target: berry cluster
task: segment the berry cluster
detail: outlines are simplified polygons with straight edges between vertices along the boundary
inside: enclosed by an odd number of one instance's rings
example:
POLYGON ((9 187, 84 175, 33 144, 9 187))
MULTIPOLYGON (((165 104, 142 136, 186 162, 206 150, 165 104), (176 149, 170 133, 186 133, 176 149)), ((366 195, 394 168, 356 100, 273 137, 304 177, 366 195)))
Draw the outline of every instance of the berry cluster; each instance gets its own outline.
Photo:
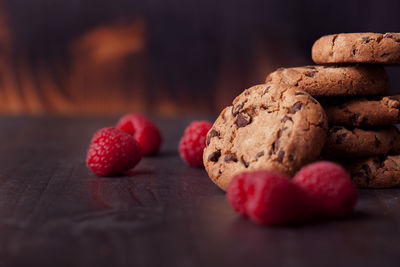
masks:
POLYGON ((136 166, 143 156, 152 155, 158 153, 160 147, 162 142, 162 138, 160 132, 155 124, 147 118, 139 114, 128 114, 120 119, 116 127, 103 128, 96 132, 93 137, 86 158, 86 164, 93 173, 99 176, 118 175, 136 166))
MULTIPOLYGON (((87 165, 92 172, 99 176, 117 175, 133 168, 138 164, 142 156, 153 155, 158 154, 162 141, 162 136, 157 126, 150 120, 144 116, 139 114, 127 114, 120 119, 115 127, 104 128, 95 133, 93 137, 87 154, 86 161, 87 165)), ((181 157, 188 165, 198 167, 203 166, 202 156, 206 141, 206 136, 212 124, 206 121, 193 121, 185 130, 184 134, 179 144, 179 150, 181 157)))
POLYGON ((234 177, 228 188, 227 195, 228 200, 234 209, 242 215, 260 224, 275 225, 306 221, 314 217, 342 217, 351 214, 357 202, 357 191, 355 187, 352 183, 349 175, 342 167, 334 163, 325 161, 322 161, 305 166, 296 174, 292 180, 286 175, 273 171, 264 171, 248 172, 242 173, 234 177))

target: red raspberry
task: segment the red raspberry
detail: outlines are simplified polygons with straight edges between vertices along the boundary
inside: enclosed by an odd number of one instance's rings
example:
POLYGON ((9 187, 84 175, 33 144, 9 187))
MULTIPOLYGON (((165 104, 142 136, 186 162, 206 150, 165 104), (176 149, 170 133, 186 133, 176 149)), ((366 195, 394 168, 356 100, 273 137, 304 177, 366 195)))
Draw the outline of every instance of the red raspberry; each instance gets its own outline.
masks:
POLYGON ((162 142, 162 138, 159 130, 155 124, 150 120, 144 116, 139 114, 135 114, 131 113, 124 116, 119 120, 116 127, 120 130, 130 134, 134 137, 137 142, 141 145, 142 149, 142 155, 150 155, 157 154, 160 148, 162 142))
POLYGON ((192 166, 199 167, 203 166, 203 151, 206 145, 206 136, 212 125, 209 121, 194 121, 185 129, 184 134, 180 141, 179 148, 180 156, 188 165, 192 166))
POLYGON ((288 176, 274 171, 256 171, 254 172, 245 172, 235 176, 228 187, 227 194, 228 201, 237 212, 260 224, 275 225, 301 221, 308 218, 311 214, 311 208, 309 199, 307 193, 300 187, 292 182, 288 176))
POLYGON ((96 132, 93 137, 87 154, 86 162, 88 167, 98 176, 103 176, 115 174, 119 174, 134 167, 141 160, 141 148, 139 144, 132 136, 113 127, 108 128, 104 128, 96 132))
POLYGON ((320 161, 303 167, 295 176, 293 180, 294 182, 305 189, 309 194, 314 204, 317 214, 332 217, 340 217, 348 215, 353 211, 357 201, 357 190, 353 184, 347 171, 339 165, 332 162, 324 161, 320 161))

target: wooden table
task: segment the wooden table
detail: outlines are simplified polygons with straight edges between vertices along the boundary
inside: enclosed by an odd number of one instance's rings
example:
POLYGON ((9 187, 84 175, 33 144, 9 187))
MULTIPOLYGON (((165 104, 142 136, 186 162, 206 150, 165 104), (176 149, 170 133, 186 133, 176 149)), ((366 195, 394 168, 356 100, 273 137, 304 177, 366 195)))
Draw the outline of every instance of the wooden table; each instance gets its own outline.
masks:
POLYGON ((296 227, 263 228, 237 216, 229 206, 222 191, 212 184, 204 170, 186 166, 178 156, 177 145, 184 128, 192 118, 158 120, 165 138, 161 154, 157 157, 145 158, 128 177, 96 178, 85 166, 85 155, 91 135, 98 129, 115 123, 115 118, 20 117, 1 117, 0 122, 0 258, 1 266, 145 266, 361 266, 400 266, 400 190, 360 190, 360 198, 354 216, 348 219, 322 222, 296 227))

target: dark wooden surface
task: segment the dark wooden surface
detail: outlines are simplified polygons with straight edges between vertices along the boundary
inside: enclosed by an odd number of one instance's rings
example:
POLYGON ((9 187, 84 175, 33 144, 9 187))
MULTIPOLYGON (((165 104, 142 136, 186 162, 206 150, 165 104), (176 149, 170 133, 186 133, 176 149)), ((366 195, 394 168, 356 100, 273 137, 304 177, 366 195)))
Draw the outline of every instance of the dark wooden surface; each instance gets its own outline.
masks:
POLYGON ((128 177, 96 178, 85 166, 84 159, 89 140, 96 129, 114 124, 115 118, 18 117, 1 117, 0 125, 0 262, 2 266, 233 266, 400 266, 400 190, 362 190, 354 216, 345 220, 330 221, 295 227, 263 228, 237 216, 231 209, 225 199, 224 193, 211 183, 204 170, 187 167, 180 159, 177 152, 178 141, 190 118, 157 120, 166 139, 159 157, 145 158, 128 177))

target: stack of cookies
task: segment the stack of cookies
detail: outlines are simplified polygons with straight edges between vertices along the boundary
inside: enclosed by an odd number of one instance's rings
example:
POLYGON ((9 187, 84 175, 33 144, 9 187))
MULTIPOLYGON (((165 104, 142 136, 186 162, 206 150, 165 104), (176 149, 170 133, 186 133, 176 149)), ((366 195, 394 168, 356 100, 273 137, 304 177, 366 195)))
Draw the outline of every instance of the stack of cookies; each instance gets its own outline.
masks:
POLYGON ((340 162, 349 170, 356 186, 367 188, 377 188, 400 186, 400 133, 394 125, 400 122, 400 96, 388 95, 390 86, 389 79, 383 66, 387 64, 400 64, 400 33, 349 33, 324 36, 315 42, 312 52, 314 62, 321 65, 290 68, 282 68, 268 75, 265 84, 257 85, 245 90, 233 100, 232 104, 223 110, 208 133, 203 156, 204 165, 212 181, 225 191, 234 175, 246 171, 254 171, 264 169, 271 169, 292 175, 305 164, 322 158, 340 162))
POLYGON ((400 135, 395 125, 400 122, 400 95, 389 95, 390 82, 383 66, 388 65, 400 64, 400 33, 377 34, 373 33, 351 33, 324 36, 315 42, 312 49, 312 57, 315 63, 325 65, 320 65, 290 68, 282 68, 268 75, 265 81, 269 84, 280 84, 294 87, 307 92, 318 99, 325 111, 328 121, 328 130, 326 142, 321 153, 322 158, 338 161, 344 165, 350 172, 354 182, 358 187, 371 188, 395 187, 400 185, 400 135))
POLYGON ((356 186, 367 188, 377 188, 400 186, 400 133, 394 125, 400 122, 400 96, 388 96, 390 84, 383 65, 388 64, 400 64, 400 33, 377 34, 373 33, 352 33, 325 36, 316 41, 312 49, 313 62, 321 65, 290 68, 281 68, 267 76, 265 84, 257 85, 245 90, 235 98, 231 106, 226 107, 221 113, 208 133, 203 158, 205 168, 214 183, 225 190, 233 176, 241 172, 265 169, 272 169, 292 175, 305 164, 322 158, 340 162, 349 170, 356 186))

